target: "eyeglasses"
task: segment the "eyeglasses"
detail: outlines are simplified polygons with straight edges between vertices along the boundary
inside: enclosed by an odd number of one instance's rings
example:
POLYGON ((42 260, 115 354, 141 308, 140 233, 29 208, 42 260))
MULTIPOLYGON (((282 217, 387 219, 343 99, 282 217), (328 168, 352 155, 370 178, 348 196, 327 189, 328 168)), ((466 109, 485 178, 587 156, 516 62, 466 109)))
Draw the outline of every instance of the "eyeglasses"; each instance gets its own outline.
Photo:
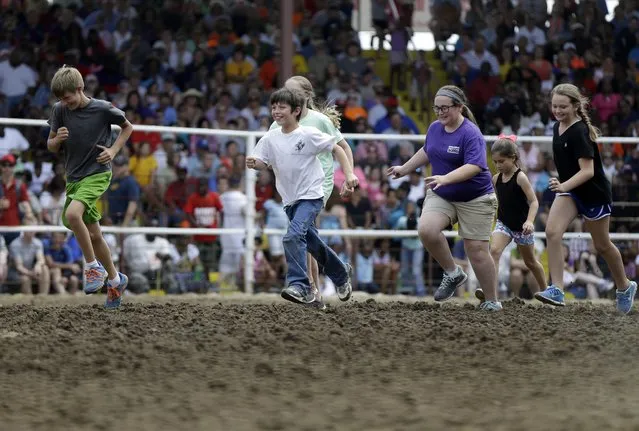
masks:
POLYGON ((444 114, 448 113, 449 109, 455 106, 456 105, 446 105, 442 106, 434 106, 432 107, 433 111, 437 114, 440 113, 440 112, 444 114))
POLYGON ((10 163, 6 162, 2 162, 1 164, 0 162, 0 167, 11 167, 12 165, 10 163))

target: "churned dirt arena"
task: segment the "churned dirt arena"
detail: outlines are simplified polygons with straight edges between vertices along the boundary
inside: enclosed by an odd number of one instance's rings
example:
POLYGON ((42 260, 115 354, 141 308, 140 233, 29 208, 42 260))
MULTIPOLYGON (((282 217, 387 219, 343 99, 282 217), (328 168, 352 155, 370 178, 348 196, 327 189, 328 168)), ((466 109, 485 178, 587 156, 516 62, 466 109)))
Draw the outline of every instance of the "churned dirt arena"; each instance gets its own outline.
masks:
POLYGON ((272 296, 248 299, 221 297, 178 298, 128 297, 120 312, 105 312, 101 307, 104 296, 63 298, 0 298, 0 426, 2 430, 395 430, 630 430, 639 427, 639 315, 616 316, 611 303, 596 304, 574 303, 560 310, 521 301, 507 302, 503 313, 489 314, 476 311, 470 303, 395 302, 359 297, 347 304, 332 303, 327 313, 305 309, 272 296))

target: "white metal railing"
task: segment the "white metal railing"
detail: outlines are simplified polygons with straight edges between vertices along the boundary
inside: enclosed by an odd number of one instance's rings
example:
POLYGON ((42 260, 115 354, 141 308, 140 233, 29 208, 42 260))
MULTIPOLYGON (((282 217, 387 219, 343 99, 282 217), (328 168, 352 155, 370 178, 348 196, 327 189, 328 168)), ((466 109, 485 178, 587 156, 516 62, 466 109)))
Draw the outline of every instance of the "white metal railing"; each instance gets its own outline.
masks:
MULTIPOLYGON (((218 129, 193 128, 185 127, 162 126, 142 125, 134 125, 134 130, 141 131, 164 133, 175 133, 205 135, 230 136, 234 136, 259 138, 265 134, 265 132, 259 131, 242 131, 218 129)), ((364 140, 399 140, 424 141, 427 135, 423 134, 419 135, 381 134, 342 134, 345 139, 364 140)), ((11 125, 41 127, 48 127, 46 120, 29 119, 7 118, 0 117, 0 125, 11 125)), ((597 142, 604 143, 639 144, 639 137, 600 137, 597 142)), ((538 143, 552 143, 552 137, 546 136, 518 136, 519 141, 538 143)), ((489 142, 497 140, 499 136, 493 135, 485 135, 484 139, 489 142)), ((119 127, 114 125, 113 129, 119 129, 119 127)))
MULTIPOLYGON (((254 170, 246 169, 245 173, 246 193, 248 205, 245 217, 245 229, 229 229, 129 227, 103 226, 102 231, 119 234, 150 233, 165 235, 220 235, 245 233, 247 238, 252 238, 256 235, 255 222, 255 188, 256 174, 254 170)), ((227 136, 237 136, 246 138, 246 153, 251 155, 259 137, 263 136, 264 132, 259 132, 145 125, 134 125, 134 130, 151 132, 227 136)), ((417 236, 417 230, 349 230, 320 230, 320 235, 365 238, 413 238, 417 236)), ((409 135, 351 134, 343 134, 345 139, 364 140, 399 140, 424 141, 427 135, 409 135)), ((245 292, 253 292, 253 263, 254 245, 253 241, 246 241, 244 273, 245 292)), ((26 231, 41 232, 68 231, 63 226, 30 226, 0 227, 3 232, 22 232, 26 231)), ((11 126, 49 127, 45 120, 6 118, 0 118, 0 125, 11 126)), ((609 143, 638 144, 639 138, 633 137, 601 137, 598 142, 609 143)), ((552 142, 552 138, 545 136, 519 136, 519 141, 536 142, 552 142)), ((611 239, 616 240, 639 240, 639 234, 635 233, 624 234, 610 233, 611 239)), ((260 232, 269 235, 283 235, 285 231, 272 229, 265 229, 260 232)), ((565 238, 574 238, 589 237, 588 233, 566 233, 565 238)), ((456 237, 458 232, 445 230, 444 235, 448 237, 456 237)), ((483 136, 488 142, 496 140, 498 136, 483 136)), ((545 238, 545 233, 539 231, 534 235, 539 238, 545 238)), ((119 129, 118 125, 113 128, 119 129)))

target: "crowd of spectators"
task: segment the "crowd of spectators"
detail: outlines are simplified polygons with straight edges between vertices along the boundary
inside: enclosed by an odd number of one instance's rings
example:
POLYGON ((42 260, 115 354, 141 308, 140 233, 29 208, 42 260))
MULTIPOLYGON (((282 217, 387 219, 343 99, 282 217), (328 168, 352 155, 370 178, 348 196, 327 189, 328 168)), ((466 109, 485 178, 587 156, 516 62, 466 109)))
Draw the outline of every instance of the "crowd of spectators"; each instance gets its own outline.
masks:
MULTIPOLYGON (((603 1, 557 1, 550 15, 535 1, 434 1, 432 29, 441 48, 437 65, 422 51, 411 62, 408 49, 413 1, 394 0, 400 16, 390 15, 387 0, 371 0, 373 21, 380 50, 389 45, 389 83, 376 74, 379 56, 364 57, 351 22, 353 0, 294 0, 293 73, 308 76, 319 96, 335 102, 342 114, 342 133, 420 134, 419 124, 432 104, 427 97, 437 67, 444 67, 451 81, 464 88, 485 134, 550 135, 553 124, 546 97, 553 84, 573 82, 593 98, 593 117, 606 136, 635 136, 639 133, 637 20, 636 1, 621 1, 611 22, 604 19, 603 1), (445 46, 451 31, 460 35, 453 52, 445 46), (412 106, 408 113, 399 106, 406 89, 412 106)), ((71 0, 50 2, 42 1, 18 2, 2 11, 0 25, 0 117, 47 119, 55 99, 47 84, 61 64, 75 65, 84 75, 87 96, 111 100, 135 124, 260 131, 270 127, 269 93, 279 85, 280 37, 279 0, 193 2, 168 0, 159 3, 128 0, 71 0)), ((162 133, 134 131, 125 151, 114 160, 114 180, 103 202, 104 223, 118 226, 243 227, 245 139, 228 136, 162 133)), ((241 260, 221 258, 225 251, 238 257, 247 239, 242 236, 107 236, 117 264, 130 275, 133 293, 160 287, 169 293, 230 288, 241 283, 241 260)), ((374 140, 350 141, 361 186, 346 202, 335 193, 319 220, 320 228, 414 229, 425 192, 422 171, 396 181, 384 177, 385 166, 406 162, 422 142, 374 140)), ((2 183, 0 226, 27 223, 59 225, 65 198, 64 164, 46 149, 47 128, 0 126, 0 164, 2 183)), ((417 239, 350 240, 336 235, 327 240, 343 259, 355 264, 357 288, 371 292, 427 294, 439 269, 430 270, 426 253, 417 239)), ((75 291, 79 283, 81 253, 72 235, 6 235, 0 245, 0 279, 5 291, 29 291, 32 284, 56 292, 75 291)), ((636 145, 604 144, 601 149, 607 174, 613 183, 615 202, 613 229, 620 232, 637 230, 639 151, 636 145)), ((521 158, 542 203, 537 228, 542 230, 552 196, 545 186, 554 169, 548 146, 522 141, 521 158)), ((257 291, 282 285, 285 264, 279 237, 258 237, 254 264, 257 291)), ((264 172, 258 177, 256 210, 260 227, 286 228, 286 219, 270 173, 264 172)), ((603 287, 607 274, 585 241, 570 241, 567 265, 577 266, 574 271, 598 272, 603 287)), ((502 290, 518 293, 527 281, 525 270, 517 266, 517 257, 507 253, 502 290)), ((636 278, 637 242, 620 242, 630 278, 636 278)), ((450 243, 461 263, 465 261, 463 247, 450 243)), ((345 178, 339 169, 335 174, 337 191, 345 178)), ((582 288, 592 297, 598 289, 582 288)))

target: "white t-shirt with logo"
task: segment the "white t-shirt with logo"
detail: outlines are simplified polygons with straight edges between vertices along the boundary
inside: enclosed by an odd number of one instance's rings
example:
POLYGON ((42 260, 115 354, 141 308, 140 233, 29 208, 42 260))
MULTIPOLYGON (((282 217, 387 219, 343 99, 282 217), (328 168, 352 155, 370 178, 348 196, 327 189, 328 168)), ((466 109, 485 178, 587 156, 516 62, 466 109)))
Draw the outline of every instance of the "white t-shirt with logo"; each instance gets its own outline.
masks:
POLYGON ((253 156, 266 164, 271 166, 276 178, 276 186, 285 207, 303 199, 307 200, 322 199, 324 195, 322 186, 324 182, 324 173, 317 154, 327 151, 331 151, 339 138, 321 132, 313 127, 300 126, 290 133, 284 134, 281 128, 269 130, 257 144, 253 156))

